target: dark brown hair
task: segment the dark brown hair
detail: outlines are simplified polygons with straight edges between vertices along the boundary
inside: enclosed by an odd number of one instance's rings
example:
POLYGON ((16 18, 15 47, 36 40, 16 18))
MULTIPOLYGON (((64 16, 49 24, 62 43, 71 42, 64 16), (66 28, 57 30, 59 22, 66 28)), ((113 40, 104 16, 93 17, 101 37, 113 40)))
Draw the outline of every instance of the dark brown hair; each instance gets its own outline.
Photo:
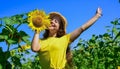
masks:
MULTIPOLYGON (((61 37, 65 35, 66 33, 65 26, 63 25, 66 25, 61 22, 63 21, 59 21, 60 26, 58 32, 57 31, 57 36, 55 37, 61 37)), ((69 66, 72 66, 72 54, 70 50, 70 49, 69 45, 66 51, 66 56, 67 62, 69 66)), ((43 38, 48 38, 49 34, 49 30, 45 30, 45 33, 43 34, 43 38)))

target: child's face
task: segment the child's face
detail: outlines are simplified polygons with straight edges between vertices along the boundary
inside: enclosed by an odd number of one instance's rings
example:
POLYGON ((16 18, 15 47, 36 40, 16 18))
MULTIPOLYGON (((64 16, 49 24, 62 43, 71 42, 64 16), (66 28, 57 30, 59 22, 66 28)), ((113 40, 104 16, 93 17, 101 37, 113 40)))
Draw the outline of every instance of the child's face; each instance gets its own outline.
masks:
POLYGON ((60 23, 60 19, 56 16, 52 18, 51 21, 51 25, 48 27, 49 31, 56 31, 56 33, 59 29, 60 23))

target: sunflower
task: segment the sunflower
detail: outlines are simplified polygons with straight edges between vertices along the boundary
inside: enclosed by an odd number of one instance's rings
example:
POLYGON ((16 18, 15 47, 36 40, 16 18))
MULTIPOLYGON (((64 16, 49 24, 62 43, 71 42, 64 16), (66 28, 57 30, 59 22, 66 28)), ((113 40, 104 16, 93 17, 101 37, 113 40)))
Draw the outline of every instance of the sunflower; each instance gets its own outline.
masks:
POLYGON ((21 46, 22 51, 23 50, 27 50, 31 48, 31 46, 26 44, 26 45, 21 46))
POLYGON ((47 29, 48 26, 50 26, 50 22, 49 15, 47 15, 44 11, 40 10, 35 10, 33 11, 28 13, 28 22, 31 29, 36 31, 38 33, 43 30, 47 29))

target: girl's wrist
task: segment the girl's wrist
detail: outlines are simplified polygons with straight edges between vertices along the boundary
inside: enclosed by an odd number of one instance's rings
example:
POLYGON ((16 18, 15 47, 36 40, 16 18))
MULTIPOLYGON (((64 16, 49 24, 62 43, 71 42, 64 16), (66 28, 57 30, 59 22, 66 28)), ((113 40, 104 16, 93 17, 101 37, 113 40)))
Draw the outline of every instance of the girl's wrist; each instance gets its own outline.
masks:
POLYGON ((96 13, 97 18, 98 17, 101 17, 103 15, 100 13, 96 13))

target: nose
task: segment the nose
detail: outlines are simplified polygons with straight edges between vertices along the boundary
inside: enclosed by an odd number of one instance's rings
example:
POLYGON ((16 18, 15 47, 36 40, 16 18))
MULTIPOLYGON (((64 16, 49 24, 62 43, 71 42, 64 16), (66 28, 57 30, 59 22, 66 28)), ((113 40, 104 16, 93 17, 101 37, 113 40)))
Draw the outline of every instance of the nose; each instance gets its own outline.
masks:
POLYGON ((55 23, 54 22, 54 20, 51 20, 51 24, 55 23))

